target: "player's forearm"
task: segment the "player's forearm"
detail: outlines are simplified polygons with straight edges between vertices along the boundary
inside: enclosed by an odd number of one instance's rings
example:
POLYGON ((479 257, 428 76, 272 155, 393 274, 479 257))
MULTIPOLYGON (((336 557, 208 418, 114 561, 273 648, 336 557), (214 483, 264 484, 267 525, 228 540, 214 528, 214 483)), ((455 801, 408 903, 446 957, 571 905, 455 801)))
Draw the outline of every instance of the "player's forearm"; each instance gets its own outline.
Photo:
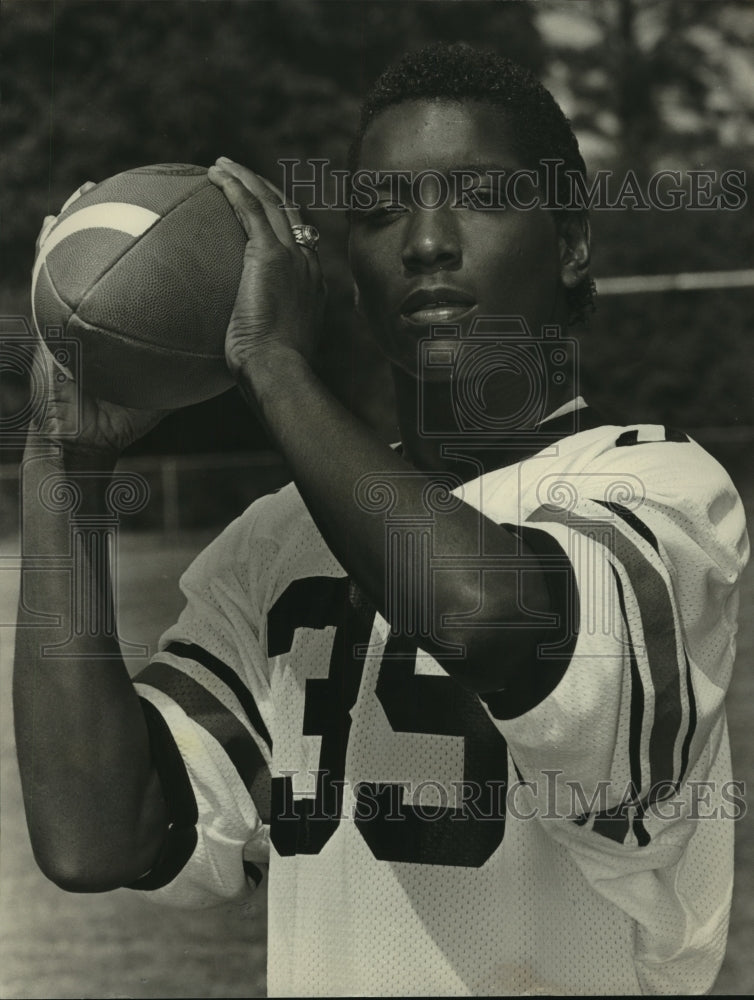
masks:
POLYGON ((165 825, 163 800, 151 762, 145 720, 107 617, 112 606, 106 546, 98 543, 96 529, 75 533, 71 518, 95 518, 106 513, 104 494, 108 471, 101 459, 61 458, 53 446, 28 447, 23 466, 23 562, 14 672, 14 702, 17 749, 30 835, 38 862, 48 876, 66 888, 83 891, 106 889, 130 882, 149 868, 160 846, 165 825), (59 500, 68 491, 81 492, 77 510, 72 514, 66 503, 55 503, 53 488, 59 500))
MULTIPOLYGON (((251 363, 243 378, 247 395, 253 396, 274 439, 284 455, 304 499, 330 548, 378 609, 390 619, 386 611, 416 600, 416 589, 411 587, 411 559, 405 551, 389 556, 387 512, 363 501, 370 491, 358 488, 372 482, 374 497, 384 487, 394 495, 390 517, 400 516, 405 536, 412 532, 417 542, 425 525, 431 524, 431 556, 446 558, 447 571, 433 573, 422 598, 431 623, 431 630, 418 643, 434 655, 459 682, 478 691, 497 689, 517 680, 530 661, 530 651, 516 646, 521 632, 510 628, 503 639, 499 625, 523 621, 517 576, 513 573, 481 575, 479 553, 516 558, 521 554, 518 541, 507 530, 484 519, 476 509, 464 503, 443 514, 429 508, 427 491, 437 479, 417 471, 336 401, 304 361, 292 354, 283 366, 278 359, 266 365, 263 359, 251 363), (476 612, 482 607, 474 625, 461 626, 447 621, 449 616, 476 612), (448 656, 448 646, 464 646, 465 656, 448 656), (501 658, 501 640, 511 655, 501 658)), ((546 610, 547 598, 543 582, 539 591, 530 571, 526 606, 546 610)))

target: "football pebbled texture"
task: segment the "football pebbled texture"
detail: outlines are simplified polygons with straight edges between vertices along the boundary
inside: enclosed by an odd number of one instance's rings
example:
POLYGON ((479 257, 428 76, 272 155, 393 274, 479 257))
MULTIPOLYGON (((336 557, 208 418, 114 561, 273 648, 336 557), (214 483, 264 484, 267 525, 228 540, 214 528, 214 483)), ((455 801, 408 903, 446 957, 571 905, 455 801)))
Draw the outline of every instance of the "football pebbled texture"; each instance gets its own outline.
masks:
POLYGON ((35 263, 32 281, 32 310, 36 328, 44 338, 48 333, 77 342, 82 385, 88 393, 119 404, 146 409, 178 408, 221 393, 233 383, 224 359, 224 341, 242 272, 246 235, 222 192, 208 180, 206 168, 182 164, 160 164, 126 171, 102 182, 65 208, 45 237, 35 263))

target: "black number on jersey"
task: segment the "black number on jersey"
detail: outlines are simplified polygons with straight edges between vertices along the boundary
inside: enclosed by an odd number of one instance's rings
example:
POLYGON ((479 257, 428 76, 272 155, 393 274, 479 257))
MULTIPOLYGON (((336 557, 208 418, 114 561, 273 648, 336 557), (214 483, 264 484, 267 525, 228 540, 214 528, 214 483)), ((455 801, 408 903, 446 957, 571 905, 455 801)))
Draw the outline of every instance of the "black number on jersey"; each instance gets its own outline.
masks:
MULTIPOLYGON (((452 801, 423 804, 403 804, 402 786, 383 783, 361 782, 357 798, 356 824, 373 853, 380 860, 474 867, 482 866, 502 843, 505 827, 505 799, 507 784, 507 744, 490 720, 476 697, 447 676, 419 675, 415 673, 417 645, 392 636, 387 644, 376 687, 376 694, 394 731, 456 736, 464 739, 464 780, 456 784, 452 801)), ((442 786, 432 782, 439 795, 442 786)))
MULTIPOLYGON (((375 857, 381 860, 473 867, 484 865, 502 841, 505 828, 505 795, 507 784, 507 746, 476 697, 456 684, 449 676, 416 675, 416 644, 393 636, 388 640, 375 692, 394 731, 463 737, 464 743, 464 779, 456 784, 454 800, 433 805, 421 802, 403 803, 403 785, 362 781, 358 785, 355 823, 375 857)), ((339 826, 342 807, 346 756, 351 724, 350 712, 356 701, 363 672, 363 661, 354 655, 354 648, 368 645, 374 615, 366 616, 349 601, 349 578, 315 577, 293 582, 271 609, 268 624, 268 653, 272 657, 292 650, 296 629, 336 626, 327 678, 306 680, 304 707, 303 734, 322 737, 315 798, 294 799, 290 775, 272 778, 271 840, 282 856, 319 853, 339 826)))
POLYGON ((277 851, 284 856, 319 853, 339 825, 342 806, 346 753, 351 724, 350 711, 356 701, 363 671, 363 661, 354 656, 354 648, 368 644, 372 621, 355 611, 349 600, 348 578, 315 577, 298 580, 289 586, 271 610, 268 617, 268 656, 275 656, 292 650, 296 629, 304 627, 321 629, 332 625, 336 626, 331 652, 328 678, 308 678, 305 686, 303 735, 322 736, 315 798, 294 799, 291 776, 272 777, 271 798, 271 839, 277 851))

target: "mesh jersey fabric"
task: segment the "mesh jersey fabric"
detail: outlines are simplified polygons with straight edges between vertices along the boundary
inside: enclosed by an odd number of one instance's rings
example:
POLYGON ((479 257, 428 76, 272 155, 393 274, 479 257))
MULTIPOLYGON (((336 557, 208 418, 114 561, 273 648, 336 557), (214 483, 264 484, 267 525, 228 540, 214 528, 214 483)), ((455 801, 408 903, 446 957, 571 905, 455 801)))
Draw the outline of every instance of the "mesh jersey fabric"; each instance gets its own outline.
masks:
POLYGON ((458 494, 494 522, 508 524, 547 572, 558 620, 531 667, 544 680, 536 703, 512 707, 503 691, 474 696, 452 680, 436 661, 367 607, 325 544, 293 485, 257 501, 201 554, 181 579, 187 605, 136 684, 163 732, 156 745, 165 783, 184 789, 163 858, 141 884, 153 898, 181 906, 206 906, 251 892, 269 862, 269 995, 435 995, 701 993, 709 990, 723 958, 731 893, 733 819, 736 813, 723 700, 734 658, 738 577, 749 556, 742 505, 725 471, 694 442, 652 424, 584 430, 462 487, 458 494))

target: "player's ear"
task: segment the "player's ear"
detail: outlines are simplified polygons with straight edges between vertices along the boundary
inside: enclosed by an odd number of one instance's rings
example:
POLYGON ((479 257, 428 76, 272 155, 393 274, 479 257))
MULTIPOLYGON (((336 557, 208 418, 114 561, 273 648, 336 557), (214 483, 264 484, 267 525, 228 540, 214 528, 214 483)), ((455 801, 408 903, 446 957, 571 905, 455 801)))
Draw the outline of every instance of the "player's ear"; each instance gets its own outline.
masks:
POLYGON ((559 244, 561 267, 561 278, 566 288, 575 288, 587 278, 591 259, 591 236, 588 216, 583 212, 562 211, 558 222, 559 244))

